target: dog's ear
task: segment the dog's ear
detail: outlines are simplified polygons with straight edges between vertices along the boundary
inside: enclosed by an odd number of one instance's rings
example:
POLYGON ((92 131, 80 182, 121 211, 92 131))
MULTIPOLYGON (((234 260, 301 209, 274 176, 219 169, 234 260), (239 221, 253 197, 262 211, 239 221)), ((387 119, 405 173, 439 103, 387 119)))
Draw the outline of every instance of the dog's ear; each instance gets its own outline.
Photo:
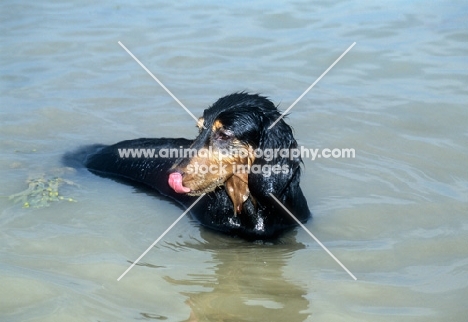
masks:
POLYGON ((271 199, 269 194, 272 193, 276 196, 280 197, 287 189, 291 190, 298 186, 300 171, 300 165, 302 161, 297 148, 297 143, 293 135, 292 128, 281 119, 270 129, 267 128, 278 118, 279 113, 272 113, 266 116, 266 121, 267 125, 263 127, 260 136, 258 151, 255 155, 255 160, 251 169, 248 182, 250 191, 254 199, 265 198, 271 199), (261 157, 258 156, 262 153, 261 157))

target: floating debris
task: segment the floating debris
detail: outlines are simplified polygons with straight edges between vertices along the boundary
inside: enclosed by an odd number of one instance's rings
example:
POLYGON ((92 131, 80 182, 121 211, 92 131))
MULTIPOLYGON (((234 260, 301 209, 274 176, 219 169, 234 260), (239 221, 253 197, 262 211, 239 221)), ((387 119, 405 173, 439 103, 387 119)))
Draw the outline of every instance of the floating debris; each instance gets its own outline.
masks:
POLYGON ((78 186, 76 184, 69 180, 57 177, 56 178, 48 179, 42 177, 40 178, 30 179, 27 181, 28 185, 28 189, 16 194, 9 196, 9 199, 16 203, 21 203, 24 209, 31 207, 35 208, 48 207, 53 202, 61 201, 76 202, 76 200, 72 198, 63 196, 59 192, 59 187, 66 185, 78 186))

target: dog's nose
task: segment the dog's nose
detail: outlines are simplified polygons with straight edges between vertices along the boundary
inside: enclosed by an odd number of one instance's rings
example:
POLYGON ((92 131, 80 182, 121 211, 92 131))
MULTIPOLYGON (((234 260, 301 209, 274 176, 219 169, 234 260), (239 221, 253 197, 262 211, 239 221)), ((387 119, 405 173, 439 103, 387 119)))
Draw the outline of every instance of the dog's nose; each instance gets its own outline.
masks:
POLYGON ((190 192, 190 188, 184 187, 182 183, 182 177, 181 173, 177 172, 174 172, 169 175, 168 183, 169 185, 175 192, 180 193, 186 193, 190 192))

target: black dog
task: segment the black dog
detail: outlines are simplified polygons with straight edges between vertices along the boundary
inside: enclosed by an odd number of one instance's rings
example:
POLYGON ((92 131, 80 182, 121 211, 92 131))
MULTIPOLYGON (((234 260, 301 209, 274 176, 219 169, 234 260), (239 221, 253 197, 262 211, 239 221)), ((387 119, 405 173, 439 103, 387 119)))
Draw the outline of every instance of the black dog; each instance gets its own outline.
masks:
POLYGON ((305 198, 299 185, 302 159, 297 155, 279 156, 279 151, 291 151, 297 148, 297 144, 293 136, 291 128, 281 119, 271 130, 267 128, 281 116, 273 103, 264 97, 245 93, 236 93, 221 98, 209 108, 205 110, 198 122, 200 133, 194 140, 180 138, 140 139, 124 141, 110 146, 100 146, 91 154, 86 157, 85 165, 90 171, 103 176, 119 177, 147 185, 188 207, 202 194, 207 193, 191 210, 191 214, 203 225, 216 230, 250 239, 261 239, 274 238, 283 231, 297 225, 290 215, 271 197, 270 192, 301 222, 305 222, 311 215, 305 198))

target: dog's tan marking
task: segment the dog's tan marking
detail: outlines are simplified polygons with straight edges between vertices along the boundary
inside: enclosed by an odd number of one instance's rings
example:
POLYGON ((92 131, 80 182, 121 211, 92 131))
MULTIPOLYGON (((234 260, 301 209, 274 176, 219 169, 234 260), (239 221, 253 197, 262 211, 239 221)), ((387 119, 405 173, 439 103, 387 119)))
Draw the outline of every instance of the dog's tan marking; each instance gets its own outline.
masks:
POLYGON ((197 122, 197 127, 200 129, 202 129, 204 125, 204 118, 202 117, 200 117, 197 122))
POLYGON ((212 131, 214 132, 222 128, 223 128, 224 125, 218 120, 215 120, 214 124, 213 122, 212 131))

